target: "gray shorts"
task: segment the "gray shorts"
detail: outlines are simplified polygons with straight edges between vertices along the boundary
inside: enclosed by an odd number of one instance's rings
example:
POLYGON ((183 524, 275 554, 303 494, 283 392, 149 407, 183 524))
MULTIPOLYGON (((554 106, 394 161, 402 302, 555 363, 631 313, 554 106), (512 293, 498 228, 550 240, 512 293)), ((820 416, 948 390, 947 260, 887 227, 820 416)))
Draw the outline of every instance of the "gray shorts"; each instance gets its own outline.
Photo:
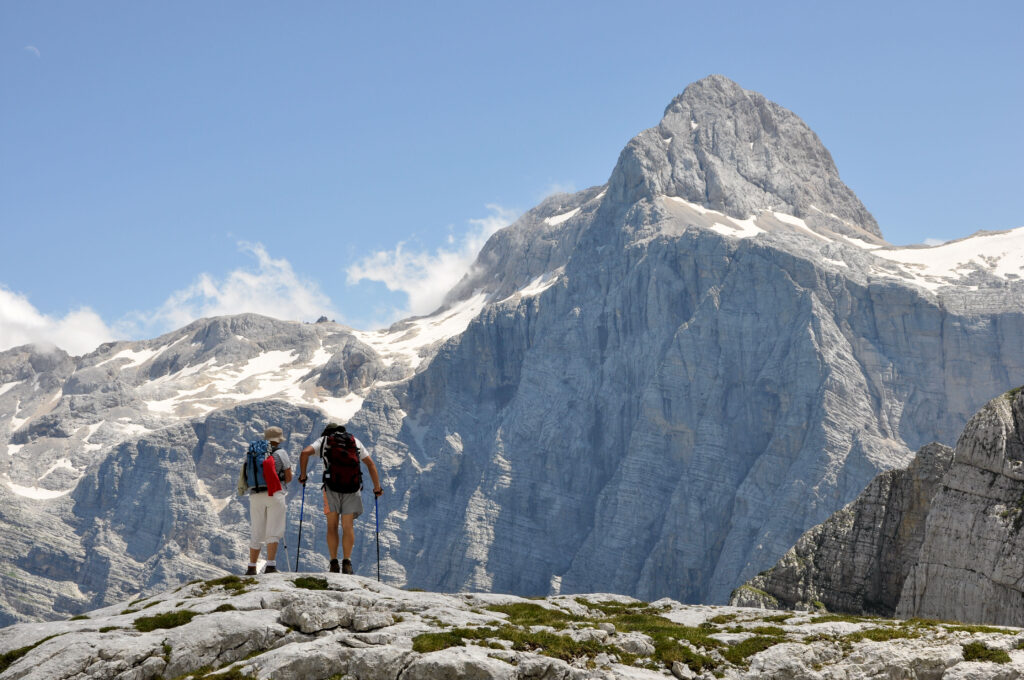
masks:
POLYGON ((325 514, 332 512, 340 515, 353 514, 354 518, 358 518, 363 512, 363 505, 361 497, 361 492, 345 493, 336 492, 324 487, 324 510, 325 514))

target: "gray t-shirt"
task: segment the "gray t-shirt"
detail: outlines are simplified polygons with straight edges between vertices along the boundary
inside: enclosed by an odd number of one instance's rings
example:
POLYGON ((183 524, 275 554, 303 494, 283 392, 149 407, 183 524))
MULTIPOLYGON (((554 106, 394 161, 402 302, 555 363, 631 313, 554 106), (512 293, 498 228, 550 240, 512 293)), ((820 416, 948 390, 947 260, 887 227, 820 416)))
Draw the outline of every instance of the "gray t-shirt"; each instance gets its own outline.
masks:
MULTIPOLYGON (((287 490, 287 484, 285 481, 285 471, 291 468, 291 462, 287 453, 282 447, 272 452, 275 462, 275 468, 282 486, 282 490, 276 493, 284 494, 287 490)), ((239 480, 239 494, 243 494, 243 489, 247 489, 245 464, 243 462, 239 480)))

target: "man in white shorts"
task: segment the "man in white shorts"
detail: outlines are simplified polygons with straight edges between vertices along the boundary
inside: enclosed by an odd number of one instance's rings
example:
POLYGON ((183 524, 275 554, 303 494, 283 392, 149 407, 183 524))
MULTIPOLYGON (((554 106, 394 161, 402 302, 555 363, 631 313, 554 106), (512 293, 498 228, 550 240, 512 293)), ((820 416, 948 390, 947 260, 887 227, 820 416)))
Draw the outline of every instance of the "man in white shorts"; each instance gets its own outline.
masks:
MULTIPOLYGON (((257 564, 263 544, 266 544, 267 560, 264 573, 277 573, 276 558, 278 543, 285 533, 286 500, 284 487, 293 479, 290 460, 286 452, 279 448, 284 440, 284 434, 280 427, 273 426, 265 430, 264 437, 270 444, 278 484, 272 485, 269 481, 266 488, 260 490, 249 488, 251 530, 249 560, 246 575, 257 575, 257 564)), ((244 464, 239 484, 246 484, 244 464)))
POLYGON ((352 574, 351 554, 354 544, 354 520, 364 511, 361 496, 361 474, 359 470, 359 463, 365 466, 371 477, 375 496, 380 497, 383 492, 380 483, 377 469, 368 452, 359 440, 346 432, 345 427, 335 423, 329 423, 318 440, 301 451, 299 480, 304 486, 307 480, 307 466, 309 458, 315 454, 324 460, 325 468, 323 492, 324 496, 324 509, 327 519, 327 541, 330 558, 330 572, 352 574), (329 464, 329 456, 335 435, 343 435, 349 447, 354 446, 346 469, 329 464), (339 518, 342 531, 341 541, 343 553, 343 560, 340 567, 337 558, 339 539, 339 518), (337 481, 341 473, 348 477, 345 484, 337 481), (330 486, 334 487, 348 490, 336 490, 330 486))

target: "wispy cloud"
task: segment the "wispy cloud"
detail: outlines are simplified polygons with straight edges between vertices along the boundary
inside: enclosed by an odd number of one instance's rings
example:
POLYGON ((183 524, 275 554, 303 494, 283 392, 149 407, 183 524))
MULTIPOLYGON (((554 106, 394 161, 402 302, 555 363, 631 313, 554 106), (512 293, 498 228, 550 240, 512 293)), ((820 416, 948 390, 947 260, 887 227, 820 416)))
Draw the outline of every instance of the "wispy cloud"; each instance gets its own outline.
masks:
POLYGON ((179 328, 199 318, 252 312, 287 320, 314 320, 324 313, 333 318, 338 316, 330 300, 316 284, 297 275, 287 259, 273 259, 262 244, 239 243, 240 249, 254 257, 253 267, 234 270, 221 279, 206 273, 200 274, 190 286, 173 293, 155 310, 134 312, 109 325, 94 311, 85 307, 70 312, 61 319, 40 313, 25 296, 0 287, 0 351, 24 344, 59 347, 72 354, 78 355, 90 352, 103 342, 148 337, 179 328))
POLYGON ((32 54, 37 58, 40 58, 41 56, 40 50, 36 47, 31 45, 24 46, 24 50, 32 54))
POLYGON ((364 280, 383 283, 390 291, 404 293, 408 300, 406 309, 394 311, 391 321, 410 315, 423 315, 435 310, 441 303, 446 293, 466 274, 488 238, 498 230, 513 222, 518 213, 491 203, 487 207, 491 214, 484 218, 468 220, 471 228, 459 237, 449 235, 447 245, 430 252, 416 249, 401 241, 393 250, 375 252, 346 269, 348 284, 354 284, 364 280))
POLYGON ((262 244, 242 242, 238 244, 242 251, 255 257, 255 267, 234 270, 221 280, 208 273, 200 274, 192 285, 171 294, 159 308, 151 312, 136 313, 123 322, 132 335, 149 334, 175 329, 199 318, 252 312, 286 320, 314 320, 322 314, 336 315, 331 302, 315 282, 301 278, 296 273, 287 259, 273 259, 262 244))
POLYGON ((45 347, 57 346, 72 354, 78 355, 93 351, 99 344, 115 339, 115 331, 107 326, 97 313, 87 307, 77 309, 60 318, 41 313, 24 295, 0 287, 0 351, 29 343, 45 347))
POLYGON ((937 246, 946 243, 946 241, 942 239, 932 238, 926 238, 923 242, 924 245, 931 246, 937 246))
POLYGON ((555 194, 568 194, 575 193, 577 190, 574 183, 566 183, 554 182, 549 184, 544 193, 540 198, 543 199, 555 194))

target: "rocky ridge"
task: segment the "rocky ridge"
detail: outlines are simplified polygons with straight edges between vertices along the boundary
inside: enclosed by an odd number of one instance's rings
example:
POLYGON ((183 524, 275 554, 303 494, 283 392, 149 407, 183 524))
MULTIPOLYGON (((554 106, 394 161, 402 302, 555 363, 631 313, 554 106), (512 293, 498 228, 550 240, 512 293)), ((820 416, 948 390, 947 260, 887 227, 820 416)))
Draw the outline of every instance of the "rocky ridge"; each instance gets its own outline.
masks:
MULTIPOLYGON (((33 347, 0 352, 0 550, 12 557, 0 576, 0 624, 67 615, 122 599, 142 586, 153 593, 189 578, 223 575, 245 554, 245 503, 234 496, 234 476, 245 444, 271 422, 286 428, 293 458, 328 419, 343 420, 371 448, 387 489, 380 505, 382 569, 391 583, 442 591, 489 590, 527 595, 612 591, 647 598, 722 603, 735 586, 776 561, 805 531, 854 498, 877 473, 900 466, 928 441, 952 443, 966 419, 991 395, 1024 381, 1024 282, 1024 230, 984 235, 933 248, 895 248, 885 244, 869 214, 842 183, 827 151, 796 115, 718 76, 693 84, 669 106, 661 123, 630 142, 606 185, 550 198, 489 240, 472 271, 436 313, 369 333, 330 323, 298 324, 249 315, 202 320, 154 340, 106 345, 81 358, 33 347)), ((372 564, 373 534, 361 519, 355 564, 372 564)), ((302 495, 291 489, 287 540, 294 550, 302 495)), ((306 510, 305 540, 322 544, 323 515, 306 510)), ((326 566, 306 544, 310 569, 326 566)))
POLYGON ((0 631, 0 680, 155 680, 159 678, 243 680, 276 678, 390 680, 486 680, 681 679, 838 679, 886 677, 961 679, 1017 678, 1024 669, 1024 631, 930 621, 808 615, 796 612, 766 615, 763 611, 728 607, 688 606, 666 599, 647 604, 627 597, 602 594, 527 599, 486 593, 442 594, 404 591, 364 578, 325 574, 276 574, 250 578, 228 577, 195 583, 83 614, 69 621, 13 625, 0 631))
POLYGON ((1024 590, 1020 585, 1024 564, 1020 557, 1024 542, 1020 535, 1024 507, 1024 390, 1016 389, 989 402, 968 422, 954 450, 936 443, 922 448, 907 469, 889 471, 876 478, 856 500, 805 534, 775 566, 751 580, 732 594, 733 604, 836 611, 976 621, 1004 625, 1024 625, 1024 590))

